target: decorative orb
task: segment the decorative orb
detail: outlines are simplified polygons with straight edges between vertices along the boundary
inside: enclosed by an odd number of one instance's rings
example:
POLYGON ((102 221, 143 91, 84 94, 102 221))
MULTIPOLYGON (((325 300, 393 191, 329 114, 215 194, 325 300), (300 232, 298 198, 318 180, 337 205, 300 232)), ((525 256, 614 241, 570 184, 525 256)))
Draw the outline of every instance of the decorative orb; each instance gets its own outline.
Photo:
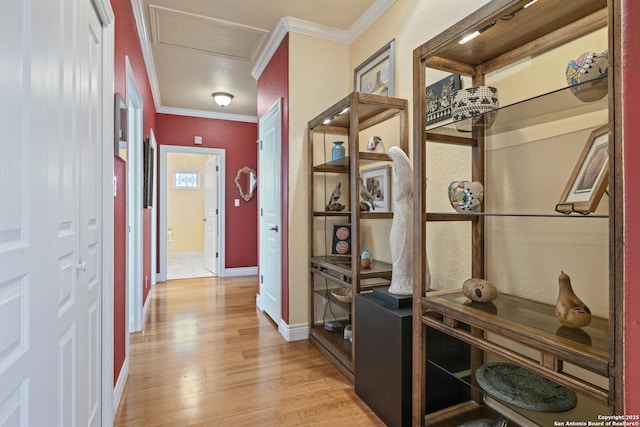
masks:
POLYGON ((452 116, 455 126, 459 131, 470 132, 475 127, 484 125, 487 130, 494 122, 497 115, 496 109, 499 107, 498 92, 495 87, 483 86, 478 86, 459 90, 457 91, 452 104, 452 116))
POLYGON ((458 213, 472 213, 479 211, 483 198, 483 185, 478 181, 452 181, 449 186, 449 199, 452 206, 458 213))
POLYGON ((608 51, 600 53, 588 52, 582 54, 576 59, 569 62, 566 68, 566 75, 567 83, 571 88, 573 94, 579 99, 584 102, 589 102, 596 101, 603 98, 608 93, 608 81, 602 77, 608 76, 608 51))

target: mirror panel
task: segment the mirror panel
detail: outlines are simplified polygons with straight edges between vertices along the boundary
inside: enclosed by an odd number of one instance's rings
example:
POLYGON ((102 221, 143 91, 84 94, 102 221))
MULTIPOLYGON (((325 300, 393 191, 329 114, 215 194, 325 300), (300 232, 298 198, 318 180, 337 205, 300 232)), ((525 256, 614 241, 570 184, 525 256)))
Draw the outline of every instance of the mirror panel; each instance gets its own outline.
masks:
POLYGON ((246 166, 238 170, 235 179, 235 183, 243 200, 248 201, 254 197, 257 184, 257 175, 254 169, 246 166))

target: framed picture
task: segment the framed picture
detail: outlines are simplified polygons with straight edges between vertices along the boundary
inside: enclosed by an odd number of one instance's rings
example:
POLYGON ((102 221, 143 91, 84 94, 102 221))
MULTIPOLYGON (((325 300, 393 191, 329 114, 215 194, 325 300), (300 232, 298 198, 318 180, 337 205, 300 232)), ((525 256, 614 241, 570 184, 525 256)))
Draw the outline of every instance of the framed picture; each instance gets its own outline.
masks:
POLYGON ((357 67, 354 69, 354 90, 365 93, 370 93, 388 96, 395 96, 395 40, 393 40, 386 45, 357 67))
POLYGON ((153 168, 154 166, 155 152, 154 148, 151 144, 149 138, 145 138, 143 142, 143 208, 151 208, 153 204, 153 180, 154 172, 153 168))
POLYGON ((333 238, 331 253, 334 255, 351 255, 351 225, 334 225, 333 238))
POLYGON ((391 212, 390 191, 390 165, 383 165, 383 166, 366 169, 363 169, 361 173, 361 195, 363 202, 369 205, 371 212, 391 212))
POLYGON ((114 155, 122 158, 126 161, 127 137, 127 108, 126 104, 119 93, 115 93, 114 102, 114 155))
POLYGON ((433 84, 429 85, 426 89, 426 124, 428 125, 450 118, 452 114, 452 103, 457 92, 461 87, 461 79, 459 74, 452 74, 451 75, 433 84))
POLYGON ((608 147, 609 143, 608 132, 609 126, 605 125, 595 130, 591 133, 566 186, 559 202, 556 206, 556 211, 568 214, 574 212, 587 214, 595 211, 608 183, 608 166, 609 158, 608 147))

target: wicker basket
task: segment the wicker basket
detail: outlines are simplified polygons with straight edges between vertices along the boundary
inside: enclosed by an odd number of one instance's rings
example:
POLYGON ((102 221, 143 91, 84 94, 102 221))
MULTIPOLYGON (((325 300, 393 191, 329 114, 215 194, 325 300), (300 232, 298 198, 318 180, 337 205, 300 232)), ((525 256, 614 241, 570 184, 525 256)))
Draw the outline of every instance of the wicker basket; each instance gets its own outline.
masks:
POLYGON ((340 301, 346 303, 350 303, 352 299, 352 290, 347 288, 335 288, 330 291, 332 296, 333 296, 340 301))

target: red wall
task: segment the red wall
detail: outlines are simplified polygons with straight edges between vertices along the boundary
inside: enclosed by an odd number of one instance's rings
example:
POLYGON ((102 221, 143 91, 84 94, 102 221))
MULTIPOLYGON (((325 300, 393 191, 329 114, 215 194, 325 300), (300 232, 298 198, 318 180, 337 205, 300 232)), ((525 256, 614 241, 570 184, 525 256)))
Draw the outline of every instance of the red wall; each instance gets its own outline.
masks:
POLYGON ((640 210, 640 169, 637 165, 640 155, 640 122, 637 117, 640 110, 640 81, 637 76, 640 69, 640 58, 638 54, 640 47, 640 3, 636 0, 623 0, 622 5, 622 77, 624 146, 623 151, 624 194, 625 216, 624 221, 625 293, 625 409, 627 414, 636 415, 640 414, 640 394, 636 388, 640 382, 640 365, 639 361, 640 347, 640 311, 638 307, 640 299, 640 221, 637 214, 640 210))
POLYGON ((282 304, 281 311, 283 320, 287 323, 289 322, 289 244, 289 220, 288 215, 289 207, 288 191, 289 167, 289 123, 288 104, 289 98, 288 94, 289 58, 289 36, 287 35, 283 40, 260 77, 257 86, 258 96, 257 105, 258 117, 262 116, 278 99, 282 99, 282 157, 281 161, 282 169, 282 204, 281 208, 282 216, 282 304))
MULTIPOLYGON (((128 56, 134 75, 137 87, 143 99, 143 134, 145 138, 150 136, 150 130, 155 127, 155 109, 150 85, 143 59, 132 9, 131 2, 122 0, 112 0, 111 4, 115 15, 114 92, 120 93, 126 102, 126 73, 125 56, 128 56)), ((118 185, 117 195, 114 199, 114 384, 116 383, 125 359, 127 333, 126 326, 126 174, 126 163, 117 156, 114 161, 114 175, 117 179, 118 185)), ((150 214, 143 215, 143 245, 148 245, 150 241, 150 214)), ((150 271, 149 250, 144 255, 143 277, 140 278, 142 284, 149 283, 150 271)), ((143 302, 147 298, 149 290, 148 284, 143 290, 143 302)))
POLYGON ((225 149, 225 181, 225 264, 225 268, 253 267, 257 265, 257 202, 255 197, 248 202, 243 201, 234 182, 237 171, 245 165, 256 170, 257 158, 257 123, 250 123, 164 114, 158 114, 156 119, 157 127, 156 137, 159 145, 184 146, 194 147, 194 136, 202 136, 203 144, 199 147, 225 149), (240 199, 240 207, 234 207, 234 199, 240 199))

